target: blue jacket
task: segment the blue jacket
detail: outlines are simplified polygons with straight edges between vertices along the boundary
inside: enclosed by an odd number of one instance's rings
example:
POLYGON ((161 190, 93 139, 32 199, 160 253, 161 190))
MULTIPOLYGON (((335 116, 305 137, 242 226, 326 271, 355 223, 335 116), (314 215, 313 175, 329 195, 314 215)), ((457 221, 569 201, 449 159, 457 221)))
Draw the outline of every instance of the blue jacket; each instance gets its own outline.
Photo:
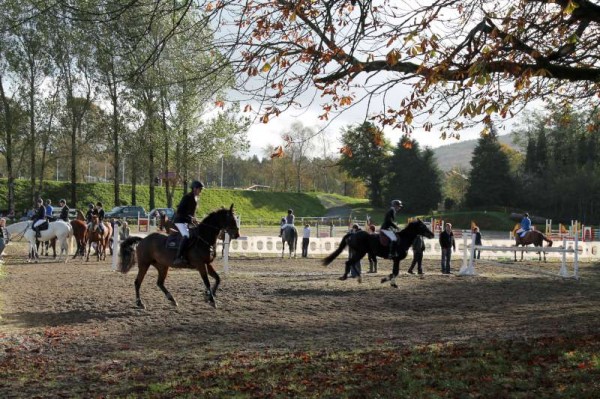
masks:
POLYGON ((522 230, 525 231, 529 231, 531 228, 531 219, 530 221, 529 217, 525 217, 521 220, 520 225, 522 230))

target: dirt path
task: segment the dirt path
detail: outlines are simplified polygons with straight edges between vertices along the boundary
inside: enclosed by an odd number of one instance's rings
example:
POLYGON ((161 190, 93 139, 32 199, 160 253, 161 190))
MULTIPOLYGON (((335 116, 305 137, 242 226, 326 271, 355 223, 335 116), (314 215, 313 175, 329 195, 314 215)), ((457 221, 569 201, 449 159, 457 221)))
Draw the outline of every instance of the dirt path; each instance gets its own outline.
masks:
MULTIPOLYGON (((436 261, 426 261, 424 279, 402 273, 397 290, 379 281, 391 266, 382 260, 379 275, 366 274, 362 285, 353 280, 337 281, 343 265, 340 259, 327 269, 316 259, 255 259, 235 258, 230 261, 230 273, 224 274, 216 311, 204 303, 198 273, 190 270, 171 270, 166 284, 179 303, 178 309, 171 306, 155 284, 156 272, 152 269, 142 285, 142 296, 149 308, 145 311, 135 309, 133 284, 137 269, 126 275, 111 271, 109 262, 83 262, 4 265, 4 277, 0 279, 0 360, 7 362, 19 350, 43 352, 57 368, 83 364, 94 369, 134 356, 140 365, 160 359, 165 362, 204 362, 233 351, 294 350, 317 350, 365 347, 385 344, 408 345, 420 343, 518 338, 595 333, 600 328, 600 267, 583 264, 581 281, 562 280, 515 269, 508 269, 492 264, 478 266, 479 276, 471 278, 439 275, 436 261)), ((38 396, 40 387, 23 387, 16 381, 0 382, 0 391, 38 396)), ((115 393, 97 381, 94 386, 69 392, 68 396, 86 396, 86 388, 115 393)), ((558 270, 558 265, 554 264, 548 268, 558 270)), ((460 268, 457 260, 453 270, 460 268)))

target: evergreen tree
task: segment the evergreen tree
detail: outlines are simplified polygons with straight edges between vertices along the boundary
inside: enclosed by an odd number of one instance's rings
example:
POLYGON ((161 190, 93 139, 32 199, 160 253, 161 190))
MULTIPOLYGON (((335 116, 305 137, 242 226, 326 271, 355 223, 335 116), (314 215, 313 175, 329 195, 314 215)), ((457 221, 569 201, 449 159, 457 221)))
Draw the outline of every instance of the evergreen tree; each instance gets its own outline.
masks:
POLYGON ((342 155, 339 165, 352 177, 362 179, 368 190, 368 197, 374 206, 382 206, 382 183, 386 170, 385 166, 389 159, 389 146, 384 139, 383 133, 371 123, 366 122, 360 125, 344 129, 342 133, 342 155))
POLYGON ((402 137, 394 151, 389 167, 388 174, 389 179, 385 190, 386 200, 399 199, 403 202, 406 211, 413 213, 426 213, 437 207, 442 198, 441 189, 441 173, 438 168, 431 149, 420 150, 418 143, 407 137, 402 137))
POLYGON ((512 196, 515 190, 512 177, 510 174, 510 167, 507 155, 503 152, 493 126, 489 133, 480 138, 476 147, 473 152, 471 163, 472 168, 469 177, 470 185, 467 192, 465 200, 468 207, 479 207, 495 205, 504 206, 511 204, 512 196))

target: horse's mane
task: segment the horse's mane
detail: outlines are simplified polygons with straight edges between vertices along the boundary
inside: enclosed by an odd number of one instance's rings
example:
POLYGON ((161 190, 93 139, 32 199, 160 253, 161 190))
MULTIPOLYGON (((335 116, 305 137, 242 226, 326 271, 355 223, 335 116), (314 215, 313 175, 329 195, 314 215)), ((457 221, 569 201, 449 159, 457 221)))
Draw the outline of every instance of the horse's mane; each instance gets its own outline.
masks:
POLYGON ((222 214, 225 214, 229 212, 229 209, 224 208, 220 208, 220 209, 213 211, 207 215, 207 216, 202 219, 201 223, 210 224, 209 222, 215 219, 216 218, 220 218, 222 214))

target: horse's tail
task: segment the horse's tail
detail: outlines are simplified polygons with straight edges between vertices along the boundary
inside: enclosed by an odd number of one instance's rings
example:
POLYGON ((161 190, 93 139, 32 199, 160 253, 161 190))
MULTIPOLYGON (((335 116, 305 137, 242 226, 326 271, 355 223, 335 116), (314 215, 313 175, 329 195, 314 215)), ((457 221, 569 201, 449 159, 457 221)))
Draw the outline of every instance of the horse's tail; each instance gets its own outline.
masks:
POLYGON ((347 238, 353 233, 347 233, 342 239, 338 248, 332 253, 322 260, 323 265, 329 265, 332 261, 338 257, 345 248, 347 244, 347 238))
POLYGON ((134 236, 128 238, 121 243, 119 253, 120 261, 118 266, 118 270, 122 273, 127 273, 133 266, 136 262, 136 248, 138 244, 143 238, 134 236))

